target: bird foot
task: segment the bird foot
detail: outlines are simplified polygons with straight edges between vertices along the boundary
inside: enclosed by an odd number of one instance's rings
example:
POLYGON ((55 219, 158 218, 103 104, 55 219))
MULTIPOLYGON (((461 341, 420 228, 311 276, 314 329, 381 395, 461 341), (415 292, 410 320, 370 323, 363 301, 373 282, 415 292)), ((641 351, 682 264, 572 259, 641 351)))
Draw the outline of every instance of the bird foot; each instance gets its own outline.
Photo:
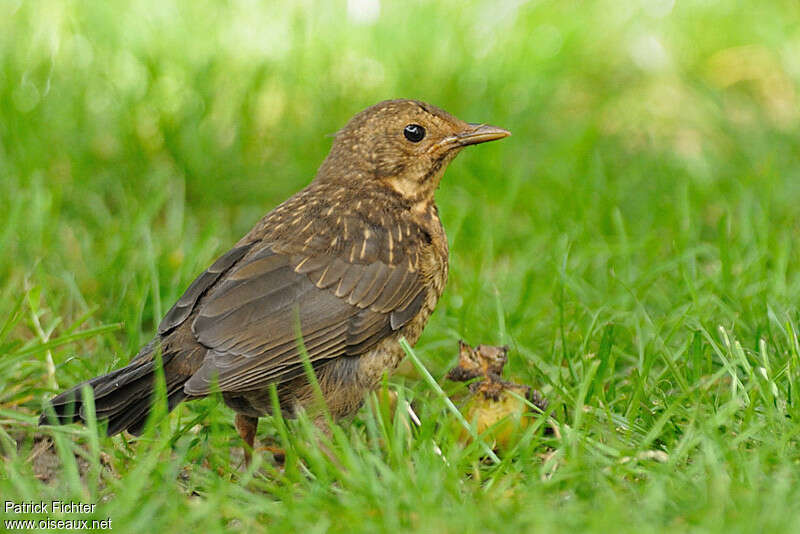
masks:
POLYGON ((255 450, 262 452, 267 452, 271 453, 275 461, 279 464, 284 464, 285 460, 286 454, 284 449, 280 447, 267 445, 262 445, 255 450))

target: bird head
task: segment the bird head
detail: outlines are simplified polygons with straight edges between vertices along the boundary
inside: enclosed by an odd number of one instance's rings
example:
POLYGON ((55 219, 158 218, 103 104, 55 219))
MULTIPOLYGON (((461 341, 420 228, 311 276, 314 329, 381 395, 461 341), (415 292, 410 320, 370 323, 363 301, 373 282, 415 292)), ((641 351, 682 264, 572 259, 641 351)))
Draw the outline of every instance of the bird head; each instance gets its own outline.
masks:
POLYGON ((413 205, 425 204, 433 200, 433 195, 448 164, 466 146, 504 138, 511 134, 506 130, 484 124, 467 123, 434 106, 415 100, 388 100, 372 106, 357 114, 337 133, 330 153, 317 174, 317 181, 339 181, 361 187, 364 181, 374 181, 392 188, 413 205))

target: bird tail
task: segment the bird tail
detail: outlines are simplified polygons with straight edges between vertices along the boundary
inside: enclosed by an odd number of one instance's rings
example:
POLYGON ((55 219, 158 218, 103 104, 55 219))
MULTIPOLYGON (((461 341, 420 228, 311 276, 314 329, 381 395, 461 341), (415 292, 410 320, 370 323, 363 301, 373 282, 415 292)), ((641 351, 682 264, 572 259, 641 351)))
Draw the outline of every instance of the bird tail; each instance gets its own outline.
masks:
MULTIPOLYGON (((148 348, 152 352, 151 343, 128 366, 84 382, 56 396, 49 401, 49 405, 55 413, 57 424, 64 424, 87 420, 88 415, 83 402, 82 389, 85 385, 91 387, 94 397, 96 417, 98 421, 108 420, 107 434, 110 436, 126 430, 135 435, 141 434, 153 404, 156 371, 159 366, 151 354, 144 353, 148 348)), ((163 354, 162 359, 166 385, 167 406, 170 411, 188 396, 183 392, 183 385, 190 376, 168 372, 166 366, 174 354, 163 354)), ((46 408, 39 418, 39 425, 51 424, 51 417, 46 408)))

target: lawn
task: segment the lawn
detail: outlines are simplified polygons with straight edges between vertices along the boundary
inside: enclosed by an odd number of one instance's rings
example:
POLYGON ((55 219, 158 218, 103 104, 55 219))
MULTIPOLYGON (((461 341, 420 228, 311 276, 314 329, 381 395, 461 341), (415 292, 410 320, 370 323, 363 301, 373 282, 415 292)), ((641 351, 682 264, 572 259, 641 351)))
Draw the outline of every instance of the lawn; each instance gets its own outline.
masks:
POLYGON ((0 456, 0 495, 3 501, 80 501, 96 505, 89 515, 0 511, 4 519, 110 519, 114 532, 742 532, 800 531, 800 341, 800 5, 792 1, 709 0, 486 2, 287 2, 155 0, 98 2, 13 0, 0 4, 0 456), (464 388, 443 378, 458 358, 458 341, 510 346, 506 377, 536 387, 549 401, 550 424, 536 415, 492 460, 478 442, 467 440, 445 398, 409 363, 383 386, 410 401, 422 424, 372 401, 333 432, 334 461, 319 452, 307 422, 262 418, 258 439, 286 448, 287 468, 277 468, 268 452, 259 453, 253 469, 244 470, 232 413, 217 396, 184 405, 167 417, 156 417, 143 437, 106 437, 93 425, 38 430, 36 423, 42 402, 57 391, 125 364, 153 334, 161 317, 197 274, 234 244, 261 216, 310 181, 329 148, 332 134, 363 107, 394 96, 420 98, 467 120, 507 127, 513 137, 464 151, 451 165, 436 196, 451 247, 450 282, 414 353, 448 395, 464 388))

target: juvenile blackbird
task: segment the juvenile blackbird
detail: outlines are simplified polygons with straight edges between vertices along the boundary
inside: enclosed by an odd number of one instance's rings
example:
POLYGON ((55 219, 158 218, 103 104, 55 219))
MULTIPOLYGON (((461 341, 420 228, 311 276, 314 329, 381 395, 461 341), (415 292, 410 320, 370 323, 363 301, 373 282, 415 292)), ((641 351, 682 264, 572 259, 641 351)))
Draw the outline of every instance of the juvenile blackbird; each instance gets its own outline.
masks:
MULTIPOLYGON (((383 101, 357 114, 336 134, 332 149, 309 185, 266 215, 238 243, 195 279, 162 320, 156 335, 127 366, 86 382, 93 390, 98 420, 107 420, 109 436, 125 430, 135 434, 141 433, 153 399, 156 350, 161 352, 169 410, 182 401, 206 396, 218 387, 226 404, 236 412, 235 426, 247 444, 248 461, 259 418, 271 412, 270 384, 275 384, 282 413, 291 417, 300 407, 313 411, 315 396, 303 368, 302 343, 315 372, 330 414, 336 419, 355 412, 362 402, 365 392, 378 386, 383 373, 393 370, 404 355, 397 338, 404 336, 412 346, 418 339, 443 290, 448 274, 448 246, 433 195, 448 164, 465 146, 503 138, 511 133, 491 125, 467 123, 434 106, 413 100, 383 101)), ((79 385, 49 400, 60 424, 85 419, 79 385)), ((43 412, 40 425, 51 421, 43 412)))

